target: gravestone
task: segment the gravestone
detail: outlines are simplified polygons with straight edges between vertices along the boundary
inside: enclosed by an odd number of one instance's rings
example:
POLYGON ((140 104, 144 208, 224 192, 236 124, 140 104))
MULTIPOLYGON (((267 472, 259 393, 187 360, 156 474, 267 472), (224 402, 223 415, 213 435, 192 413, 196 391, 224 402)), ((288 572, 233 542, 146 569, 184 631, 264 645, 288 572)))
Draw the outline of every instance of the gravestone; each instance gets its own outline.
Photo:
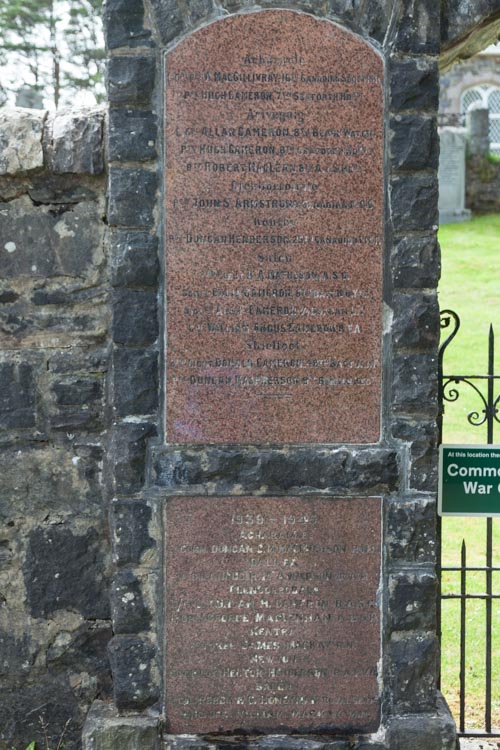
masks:
POLYGON ((167 441, 186 443, 376 442, 380 433, 381 304, 383 221, 383 126, 382 61, 376 52, 351 34, 332 25, 290 12, 273 11, 234 18, 205 28, 177 46, 166 58, 166 97, 167 365, 167 441))
POLYGON ((465 221, 471 219, 471 211, 465 208, 465 187, 467 138, 465 129, 448 127, 440 130, 439 185, 439 219, 441 224, 465 221))
MULTIPOLYGON (((284 10, 236 17, 205 28, 182 42, 166 58, 166 152, 165 175, 166 255, 166 441, 191 444, 372 443, 380 436, 383 208, 383 75, 381 57, 364 42, 333 25, 284 10)), ((380 615, 375 599, 380 582, 380 500, 372 498, 333 501, 299 497, 257 498, 168 499, 166 507, 166 715, 171 732, 349 729, 376 731, 379 719, 377 665, 380 649, 380 615)))
POLYGON ((453 750, 454 726, 437 690, 435 486, 437 298, 437 66, 435 61, 439 12, 430 1, 415 25, 377 6, 315 8, 219 9, 200 2, 180 6, 152 0, 147 18, 136 12, 124 23, 122 3, 108 2, 110 137, 109 216, 113 281, 115 287, 111 391, 114 422, 107 464, 113 466, 111 520, 116 572, 112 596, 115 635, 110 645, 115 707, 94 707, 84 734, 85 750, 118 745, 129 731, 140 750, 153 731, 169 750, 223 748, 230 740, 260 750, 283 746, 367 750, 453 750))

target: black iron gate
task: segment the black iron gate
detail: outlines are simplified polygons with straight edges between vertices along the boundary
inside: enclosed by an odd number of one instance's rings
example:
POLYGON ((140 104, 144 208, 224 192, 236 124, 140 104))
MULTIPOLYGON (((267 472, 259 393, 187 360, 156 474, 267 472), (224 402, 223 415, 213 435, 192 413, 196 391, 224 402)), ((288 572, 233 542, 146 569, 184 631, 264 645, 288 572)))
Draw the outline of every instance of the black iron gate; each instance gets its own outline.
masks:
MULTIPOLYGON (((460 625, 459 629, 460 649, 459 681, 460 685, 458 727, 458 736, 469 737, 500 737, 500 728, 492 726, 492 610, 493 600, 500 599, 500 593, 493 592, 493 574, 499 572, 500 568, 493 565, 493 518, 486 518, 485 566, 468 566, 466 543, 462 541, 459 566, 441 566, 440 575, 444 572, 460 572, 460 591, 441 595, 441 600, 458 599, 460 603, 460 625), (484 707, 484 725, 482 730, 467 729, 465 718, 467 690, 466 673, 467 601, 479 599, 485 601, 485 653, 484 676, 485 694, 484 707), (480 572, 485 574, 485 593, 468 593, 467 576, 468 572, 480 572)), ((486 444, 493 444, 495 423, 499 423, 500 394, 496 395, 495 383, 500 379, 500 375, 495 375, 494 346, 494 330, 490 325, 488 343, 488 374, 480 375, 470 374, 450 375, 445 372, 443 365, 446 349, 457 334, 460 327, 459 315, 450 310, 443 310, 441 314, 441 329, 451 329, 439 349, 438 372, 439 404, 439 441, 442 442, 442 426, 446 403, 455 402, 459 399, 461 386, 472 388, 478 401, 478 408, 467 414, 467 420, 472 427, 486 427, 486 444)))

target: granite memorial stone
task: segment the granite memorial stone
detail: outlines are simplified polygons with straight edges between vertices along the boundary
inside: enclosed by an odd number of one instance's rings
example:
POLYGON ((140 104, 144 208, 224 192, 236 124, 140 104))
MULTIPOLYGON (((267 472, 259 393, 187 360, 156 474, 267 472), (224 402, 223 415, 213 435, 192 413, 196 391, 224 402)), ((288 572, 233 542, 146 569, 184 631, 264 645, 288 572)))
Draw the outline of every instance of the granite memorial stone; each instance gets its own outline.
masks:
POLYGON ((383 195, 383 74, 381 57, 368 44, 338 26, 293 12, 280 10, 234 17, 199 30, 166 55, 166 106, 167 440, 180 443, 377 442, 380 434, 383 195))

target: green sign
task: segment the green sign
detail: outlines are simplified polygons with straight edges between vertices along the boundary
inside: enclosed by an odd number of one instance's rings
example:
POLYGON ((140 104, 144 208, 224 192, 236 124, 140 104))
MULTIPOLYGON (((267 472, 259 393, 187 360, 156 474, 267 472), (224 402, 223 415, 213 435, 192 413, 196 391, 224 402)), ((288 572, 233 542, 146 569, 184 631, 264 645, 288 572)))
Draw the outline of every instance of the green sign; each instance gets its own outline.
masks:
POLYGON ((440 449, 439 472, 438 515, 485 516, 500 516, 500 446, 482 445, 441 445, 440 449))

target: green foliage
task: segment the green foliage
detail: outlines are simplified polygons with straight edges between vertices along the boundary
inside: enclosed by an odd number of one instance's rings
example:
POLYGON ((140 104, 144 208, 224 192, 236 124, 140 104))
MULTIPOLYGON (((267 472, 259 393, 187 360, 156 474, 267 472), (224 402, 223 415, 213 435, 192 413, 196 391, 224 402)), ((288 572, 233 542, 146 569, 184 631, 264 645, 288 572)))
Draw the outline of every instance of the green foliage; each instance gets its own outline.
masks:
POLYGON ((102 99, 104 95, 102 80, 104 53, 102 38, 101 10, 102 0, 3 0, 0 4, 0 59, 4 74, 0 83, 5 98, 17 92, 24 87, 43 94, 44 98, 53 102, 56 107, 70 101, 75 92, 84 89, 94 91, 96 101, 102 99))

